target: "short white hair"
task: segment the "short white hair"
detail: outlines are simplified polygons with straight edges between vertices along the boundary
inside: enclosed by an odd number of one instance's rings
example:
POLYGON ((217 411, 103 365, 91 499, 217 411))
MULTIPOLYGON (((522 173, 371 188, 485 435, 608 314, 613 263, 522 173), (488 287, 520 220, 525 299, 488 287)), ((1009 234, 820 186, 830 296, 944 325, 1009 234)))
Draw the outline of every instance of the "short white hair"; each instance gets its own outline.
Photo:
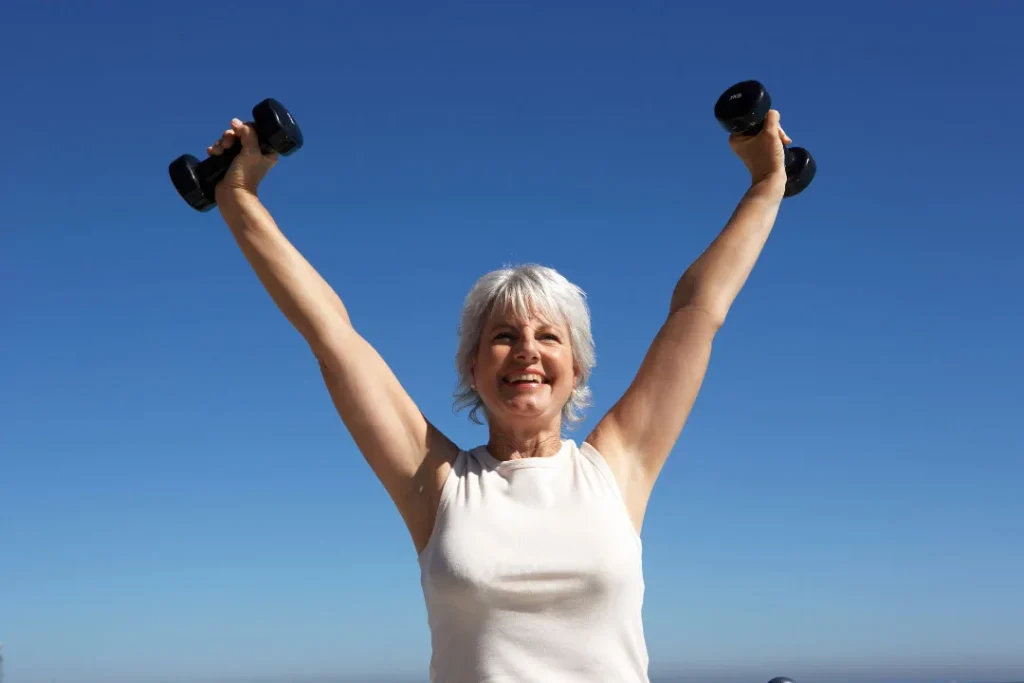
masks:
POLYGON ((490 314, 496 310, 526 318, 535 313, 553 322, 564 322, 568 328, 574 363, 579 373, 577 384, 562 410, 563 421, 569 429, 583 420, 582 410, 591 405, 591 390, 587 382, 596 363, 595 347, 591 329, 591 321, 584 291, 552 268, 535 264, 525 264, 495 270, 484 275, 474 285, 465 299, 458 329, 459 341, 456 359, 458 378, 454 406, 455 410, 470 407, 470 420, 482 425, 478 413, 486 410, 480 397, 472 387, 471 369, 479 349, 483 328, 490 314))

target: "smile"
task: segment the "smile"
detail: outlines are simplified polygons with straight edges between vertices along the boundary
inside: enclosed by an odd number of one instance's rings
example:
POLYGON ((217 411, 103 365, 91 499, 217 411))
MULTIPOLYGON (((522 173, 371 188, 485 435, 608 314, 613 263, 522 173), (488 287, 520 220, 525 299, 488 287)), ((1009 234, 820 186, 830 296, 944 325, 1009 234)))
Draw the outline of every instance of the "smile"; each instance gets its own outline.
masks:
POLYGON ((519 386, 539 385, 548 384, 548 380, 541 375, 536 373, 517 373, 505 376, 502 381, 507 384, 519 386))

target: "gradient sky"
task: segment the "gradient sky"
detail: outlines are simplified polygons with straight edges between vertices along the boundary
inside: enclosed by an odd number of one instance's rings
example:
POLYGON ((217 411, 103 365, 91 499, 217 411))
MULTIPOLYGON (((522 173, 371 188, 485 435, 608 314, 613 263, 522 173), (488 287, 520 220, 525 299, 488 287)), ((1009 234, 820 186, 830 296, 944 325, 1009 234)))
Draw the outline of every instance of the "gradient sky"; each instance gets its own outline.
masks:
POLYGON ((784 673, 800 682, 1024 679, 1024 494, 1021 164, 1021 3, 724 3, 678 3, 268 2, 242 3, 3 3, 0 276, 0 627, 10 683, 318 679, 344 675, 425 678, 429 642, 413 547, 399 517, 335 414, 308 350, 262 291, 217 214, 194 213, 172 190, 165 167, 182 152, 200 155, 234 116, 246 117, 261 98, 277 97, 295 112, 307 146, 277 165, 262 193, 284 230, 346 300, 358 329, 380 350, 429 417, 464 447, 485 441, 485 431, 451 410, 456 323, 462 298, 478 275, 507 263, 534 261, 555 266, 589 292, 599 359, 593 382, 597 403, 578 439, 624 390, 661 321, 675 280, 721 228, 747 186, 745 173, 711 114, 715 98, 735 81, 756 77, 768 85, 789 136, 816 155, 820 174, 806 194, 786 201, 766 250, 719 336, 703 393, 655 492, 645 528, 646 626, 654 672, 682 672, 689 680, 761 682, 784 673))

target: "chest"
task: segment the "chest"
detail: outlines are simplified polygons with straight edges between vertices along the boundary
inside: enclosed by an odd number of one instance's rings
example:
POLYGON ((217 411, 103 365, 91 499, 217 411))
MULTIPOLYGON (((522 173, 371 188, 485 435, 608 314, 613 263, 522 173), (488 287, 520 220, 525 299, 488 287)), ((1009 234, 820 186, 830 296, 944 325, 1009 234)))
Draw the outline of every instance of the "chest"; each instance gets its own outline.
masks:
POLYGON ((547 472, 524 472, 475 487, 470 486, 453 497, 438 520, 435 543, 424 569, 425 588, 448 599, 480 607, 514 605, 518 610, 541 604, 546 609, 575 608, 582 604, 594 604, 642 592, 641 547, 620 500, 611 490, 574 485, 547 472))

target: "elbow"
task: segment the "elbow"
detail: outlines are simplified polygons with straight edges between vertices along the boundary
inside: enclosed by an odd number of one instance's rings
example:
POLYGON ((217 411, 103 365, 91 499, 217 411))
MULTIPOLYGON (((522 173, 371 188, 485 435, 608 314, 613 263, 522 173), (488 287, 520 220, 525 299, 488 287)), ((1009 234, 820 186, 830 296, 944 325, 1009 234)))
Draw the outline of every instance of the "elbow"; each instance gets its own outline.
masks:
POLYGON ((703 304, 699 302, 688 302, 670 311, 670 318, 677 315, 687 318, 692 324, 696 324, 707 331, 713 337, 724 325, 728 311, 723 308, 703 304))
POLYGON ((723 295, 719 296, 703 287, 693 280, 683 278, 673 294, 670 305, 670 317, 680 312, 688 317, 699 317, 716 332, 723 327, 729 311, 730 302, 729 298, 723 295))
POLYGON ((312 353, 322 365, 330 365, 338 355, 340 349, 351 345, 352 335, 356 334, 354 330, 346 317, 332 316, 317 321, 306 329, 299 330, 309 347, 312 353))

